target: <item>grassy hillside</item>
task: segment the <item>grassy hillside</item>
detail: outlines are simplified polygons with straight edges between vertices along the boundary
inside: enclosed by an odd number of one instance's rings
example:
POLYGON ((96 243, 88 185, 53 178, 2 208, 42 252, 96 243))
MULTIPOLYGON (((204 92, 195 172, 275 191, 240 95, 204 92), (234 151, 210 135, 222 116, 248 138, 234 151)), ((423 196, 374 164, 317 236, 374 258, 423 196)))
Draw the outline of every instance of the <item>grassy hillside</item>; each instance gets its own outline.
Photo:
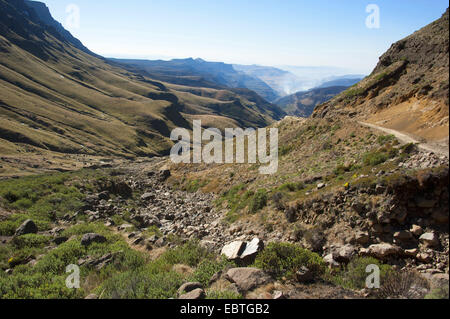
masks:
POLYGON ((253 101, 251 97, 234 91, 208 89, 210 96, 201 96, 190 93, 188 88, 181 88, 154 80, 109 64, 104 59, 78 49, 56 29, 41 21, 35 12, 21 0, 8 1, 0 0, 0 149, 3 154, 18 154, 29 151, 51 151, 64 153, 112 156, 146 156, 166 153, 172 144, 167 138, 174 127, 191 127, 190 119, 213 115, 221 122, 236 126, 263 126, 272 122, 279 115, 253 101))

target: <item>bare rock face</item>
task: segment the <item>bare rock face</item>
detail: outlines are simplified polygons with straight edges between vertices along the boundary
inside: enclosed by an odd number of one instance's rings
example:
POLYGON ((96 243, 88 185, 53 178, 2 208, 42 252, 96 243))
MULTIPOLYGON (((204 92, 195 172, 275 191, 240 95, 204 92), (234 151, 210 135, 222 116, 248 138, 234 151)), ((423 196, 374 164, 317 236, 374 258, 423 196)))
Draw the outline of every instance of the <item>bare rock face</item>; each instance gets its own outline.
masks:
POLYGON ((226 278, 231 282, 237 285, 239 290, 243 292, 247 292, 256 288, 263 285, 270 283, 272 280, 266 273, 259 269, 255 268, 231 268, 226 274, 226 278))

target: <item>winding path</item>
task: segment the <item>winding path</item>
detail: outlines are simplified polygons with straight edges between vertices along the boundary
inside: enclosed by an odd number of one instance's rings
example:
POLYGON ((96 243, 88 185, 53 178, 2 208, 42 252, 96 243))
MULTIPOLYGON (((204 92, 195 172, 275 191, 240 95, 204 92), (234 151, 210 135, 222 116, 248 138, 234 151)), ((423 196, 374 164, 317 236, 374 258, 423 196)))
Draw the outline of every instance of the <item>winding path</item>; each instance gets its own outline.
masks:
POLYGON ((373 124, 362 122, 358 123, 362 125, 368 127, 385 132, 385 133, 394 135, 400 142, 405 143, 412 143, 416 144, 421 149, 428 152, 433 152, 433 153, 445 156, 449 159, 448 137, 446 141, 440 142, 428 142, 420 141, 416 139, 411 136, 392 129, 390 129, 373 124))

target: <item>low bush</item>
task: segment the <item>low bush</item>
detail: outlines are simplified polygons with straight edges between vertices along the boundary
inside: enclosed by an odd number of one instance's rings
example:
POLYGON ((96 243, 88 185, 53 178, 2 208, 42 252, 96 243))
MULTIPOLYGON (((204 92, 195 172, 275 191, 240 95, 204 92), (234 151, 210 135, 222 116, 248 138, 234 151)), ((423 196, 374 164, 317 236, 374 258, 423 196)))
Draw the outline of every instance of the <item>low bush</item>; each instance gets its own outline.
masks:
POLYGON ((249 212, 252 213, 256 213, 267 205, 267 202, 268 198, 266 190, 262 189, 259 189, 254 195, 251 200, 249 206, 249 212))
POLYGON ((254 263, 254 266, 263 270, 271 275, 275 278, 280 279, 284 277, 292 279, 300 268, 304 266, 311 270, 315 276, 319 276, 323 274, 325 270, 325 264, 322 258, 317 254, 302 248, 294 244, 286 243, 270 243, 257 257, 254 263))
POLYGON ((357 257, 350 262, 347 267, 343 269, 335 275, 333 275, 331 279, 334 283, 349 289, 359 290, 365 288, 366 288, 366 279, 369 274, 366 272, 367 266, 372 265, 377 265, 380 269, 380 281, 383 282, 387 276, 392 270, 391 266, 383 264, 378 260, 374 258, 370 257, 357 257))

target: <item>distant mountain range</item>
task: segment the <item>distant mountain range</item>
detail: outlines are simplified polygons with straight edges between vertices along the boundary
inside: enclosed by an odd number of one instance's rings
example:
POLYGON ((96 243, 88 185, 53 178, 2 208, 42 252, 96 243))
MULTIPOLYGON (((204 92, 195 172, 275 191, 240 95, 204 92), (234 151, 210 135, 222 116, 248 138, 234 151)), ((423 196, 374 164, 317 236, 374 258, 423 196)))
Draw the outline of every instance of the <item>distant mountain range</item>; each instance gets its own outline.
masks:
POLYGON ((208 62, 201 59, 187 58, 189 59, 176 59, 168 61, 158 60, 153 61, 149 60, 115 59, 109 59, 130 70, 143 73, 148 76, 158 80, 186 86, 207 87, 219 89, 226 88, 245 88, 255 91, 262 97, 268 101, 273 101, 280 97, 267 83, 257 78, 238 71, 231 64, 227 64, 220 62, 208 62))
POLYGON ((348 88, 348 86, 332 86, 334 87, 318 88, 313 89, 303 92, 298 92, 294 94, 287 96, 275 101, 275 104, 284 110, 287 114, 296 116, 305 117, 309 117, 313 112, 316 106, 325 102, 331 99, 348 88))
POLYGON ((300 91, 303 92, 315 87, 350 86, 360 81, 365 76, 361 75, 350 75, 332 76, 337 70, 324 67, 308 68, 296 68, 298 75, 279 68, 256 65, 227 64, 222 62, 208 62, 201 59, 175 59, 167 61, 159 60, 119 59, 110 58, 109 60, 122 66, 132 71, 144 73, 148 76, 159 80, 181 85, 210 87, 219 89, 224 87, 231 88, 245 88, 254 91, 269 102, 274 102, 280 98, 300 91), (301 76, 302 69, 305 74, 301 76))
MULTIPOLYGON (((178 85, 169 81, 161 82, 162 76, 158 72, 153 78, 144 72, 132 71, 92 53, 51 17, 49 10, 43 3, 20 0, 0 0, 0 151, 4 154, 44 153, 51 152, 105 156, 124 156, 129 157, 167 154, 173 144, 169 138, 171 130, 176 127, 192 128, 192 120, 200 119, 205 127, 264 127, 283 117, 285 113, 275 105, 271 104, 249 89, 232 89, 223 85, 207 86, 207 80, 198 80, 203 77, 187 73, 189 63, 202 66, 207 70, 210 64, 199 61, 189 61, 180 72, 192 85, 178 85)), ((241 82, 250 84, 253 80, 240 75, 230 76, 237 72, 231 67, 219 63, 212 66, 222 70, 223 77, 210 79, 240 86, 241 82)), ((176 79, 178 74, 162 63, 160 68, 165 70, 167 78, 176 79)), ((256 86, 265 84, 256 82, 256 86)))

